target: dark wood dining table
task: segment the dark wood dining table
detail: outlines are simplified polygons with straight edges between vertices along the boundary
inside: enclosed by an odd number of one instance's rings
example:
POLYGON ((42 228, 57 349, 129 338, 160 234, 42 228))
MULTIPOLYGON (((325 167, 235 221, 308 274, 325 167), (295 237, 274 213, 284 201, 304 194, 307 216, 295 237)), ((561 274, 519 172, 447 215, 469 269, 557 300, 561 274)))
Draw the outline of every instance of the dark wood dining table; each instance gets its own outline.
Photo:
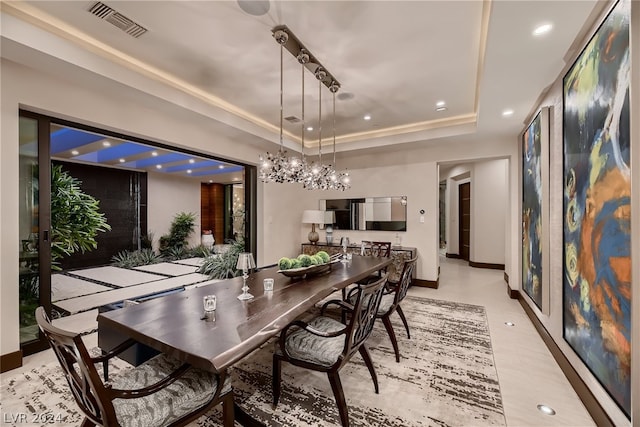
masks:
MULTIPOLYGON (((123 340, 130 338, 148 346, 199 368, 220 373, 252 352, 278 333, 288 324, 302 315, 327 296, 384 268, 392 262, 391 258, 382 258, 363 256, 355 256, 348 262, 332 262, 330 271, 320 275, 299 279, 290 278, 278 273, 276 267, 264 268, 250 274, 247 280, 253 299, 246 301, 237 300, 237 296, 242 293, 243 277, 237 277, 150 300, 140 304, 98 314, 98 343, 102 348, 100 336, 120 335, 123 340), (217 307, 213 321, 203 315, 203 296, 212 294, 217 296, 217 307), (275 279, 273 291, 263 291, 263 281, 266 277, 275 279)), ((340 299, 340 292, 335 296, 340 299)))

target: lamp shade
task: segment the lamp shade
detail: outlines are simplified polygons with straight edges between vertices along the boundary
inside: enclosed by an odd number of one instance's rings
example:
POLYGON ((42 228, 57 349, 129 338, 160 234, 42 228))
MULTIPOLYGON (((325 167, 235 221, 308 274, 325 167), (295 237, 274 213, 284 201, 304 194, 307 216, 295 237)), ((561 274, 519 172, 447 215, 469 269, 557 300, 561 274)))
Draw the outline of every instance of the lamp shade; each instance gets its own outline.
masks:
POLYGON ((304 210, 302 217, 302 223, 309 224, 325 224, 325 211, 317 210, 304 210))
POLYGON ((324 211, 325 218, 324 219, 324 224, 329 224, 331 225, 335 223, 335 212, 333 211, 324 211))
POLYGON ((237 263, 236 268, 239 270, 248 270, 252 269, 256 267, 255 261, 252 253, 248 253, 244 252, 246 253, 241 253, 239 254, 237 263))

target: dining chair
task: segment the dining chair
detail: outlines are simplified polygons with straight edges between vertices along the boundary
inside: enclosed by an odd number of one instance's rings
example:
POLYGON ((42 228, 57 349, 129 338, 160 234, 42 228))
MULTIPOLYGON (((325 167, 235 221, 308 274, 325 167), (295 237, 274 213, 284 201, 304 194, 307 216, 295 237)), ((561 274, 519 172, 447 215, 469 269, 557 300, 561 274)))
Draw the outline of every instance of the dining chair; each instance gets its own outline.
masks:
POLYGON ((367 285, 360 286, 354 294, 354 303, 350 304, 342 300, 332 300, 325 303, 321 311, 321 315, 308 322, 295 321, 284 328, 279 337, 273 357, 273 368, 272 381, 274 406, 277 406, 281 391, 281 362, 285 361, 297 366, 321 372, 326 372, 338 407, 341 422, 344 427, 349 425, 348 410, 340 379, 339 372, 357 351, 361 354, 374 383, 375 393, 379 392, 377 377, 365 342, 371 333, 375 322, 375 315, 378 310, 387 277, 386 273, 382 278, 367 285), (349 322, 345 324, 324 315, 325 308, 334 303, 351 314, 349 322))
POLYGON ((377 257, 389 257, 391 253, 391 242, 369 241, 362 241, 363 249, 361 255, 377 257))
POLYGON ((100 363, 107 364, 110 359, 136 343, 131 338, 104 355, 92 357, 79 334, 66 331, 52 325, 43 307, 38 307, 35 314, 38 325, 52 348, 62 368, 76 402, 85 416, 81 426, 124 426, 128 427, 167 426, 182 426, 196 419, 222 402, 224 427, 234 426, 233 394, 230 379, 225 373, 219 375, 193 367, 162 354, 113 378, 108 382, 103 382, 94 364, 100 363))
MULTIPOLYGON (((417 262, 417 256, 404 262, 402 271, 399 282, 395 283, 387 282, 384 288, 380 304, 375 317, 381 319, 390 338, 393 346, 396 358, 396 362, 400 362, 400 355, 397 341, 390 317, 395 312, 397 312, 405 327, 409 340, 410 334, 408 323, 400 305, 406 296, 407 292, 412 280, 412 276, 417 262)), ((346 301, 351 302, 357 300, 357 288, 353 288, 347 296, 346 301)), ((343 316, 347 311, 343 309, 343 316)))

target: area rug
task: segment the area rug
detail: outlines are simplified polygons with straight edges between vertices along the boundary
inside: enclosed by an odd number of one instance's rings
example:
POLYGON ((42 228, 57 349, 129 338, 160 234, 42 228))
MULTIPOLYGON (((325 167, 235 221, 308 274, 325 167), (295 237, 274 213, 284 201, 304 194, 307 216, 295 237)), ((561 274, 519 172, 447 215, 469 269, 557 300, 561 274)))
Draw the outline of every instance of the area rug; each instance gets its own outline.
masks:
MULTIPOLYGON (((356 355, 340 373, 352 426, 475 426, 506 425, 485 311, 481 306, 407 296, 402 305, 411 329, 412 339, 408 339, 399 318, 393 320, 402 358, 396 363, 392 346, 383 325, 377 323, 368 345, 378 377, 381 393, 375 394, 372 380, 360 356, 356 355)), ((339 415, 326 374, 316 373, 283 363, 282 378, 282 392, 279 405, 273 409, 271 387, 272 340, 240 362, 231 371, 237 403, 248 413, 268 426, 340 426, 339 415)), ((79 425, 81 418, 57 363, 50 363, 11 377, 6 374, 2 376, 2 413, 49 413, 59 415, 60 425, 79 425)), ((221 411, 218 407, 189 426, 220 426, 221 411)), ((128 365, 121 361, 111 368, 114 375, 125 373, 128 365)))

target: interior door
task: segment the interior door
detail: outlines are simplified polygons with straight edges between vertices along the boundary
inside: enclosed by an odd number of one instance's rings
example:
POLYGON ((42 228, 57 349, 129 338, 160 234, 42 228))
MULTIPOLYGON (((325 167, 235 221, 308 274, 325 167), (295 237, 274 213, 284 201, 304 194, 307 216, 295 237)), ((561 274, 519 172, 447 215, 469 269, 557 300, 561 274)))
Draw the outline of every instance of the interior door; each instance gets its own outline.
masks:
POLYGON ((51 264, 49 235, 50 213, 50 162, 49 145, 50 139, 49 120, 40 116, 21 111, 19 122, 19 231, 20 240, 19 269, 19 313, 20 345, 24 356, 46 349, 48 345, 38 328, 35 318, 35 309, 42 305, 50 316, 51 312, 51 264))
POLYGON ((471 198, 470 187, 470 183, 466 183, 459 185, 459 231, 459 245, 460 257, 469 262, 470 244, 470 225, 471 213, 470 204, 471 198))

